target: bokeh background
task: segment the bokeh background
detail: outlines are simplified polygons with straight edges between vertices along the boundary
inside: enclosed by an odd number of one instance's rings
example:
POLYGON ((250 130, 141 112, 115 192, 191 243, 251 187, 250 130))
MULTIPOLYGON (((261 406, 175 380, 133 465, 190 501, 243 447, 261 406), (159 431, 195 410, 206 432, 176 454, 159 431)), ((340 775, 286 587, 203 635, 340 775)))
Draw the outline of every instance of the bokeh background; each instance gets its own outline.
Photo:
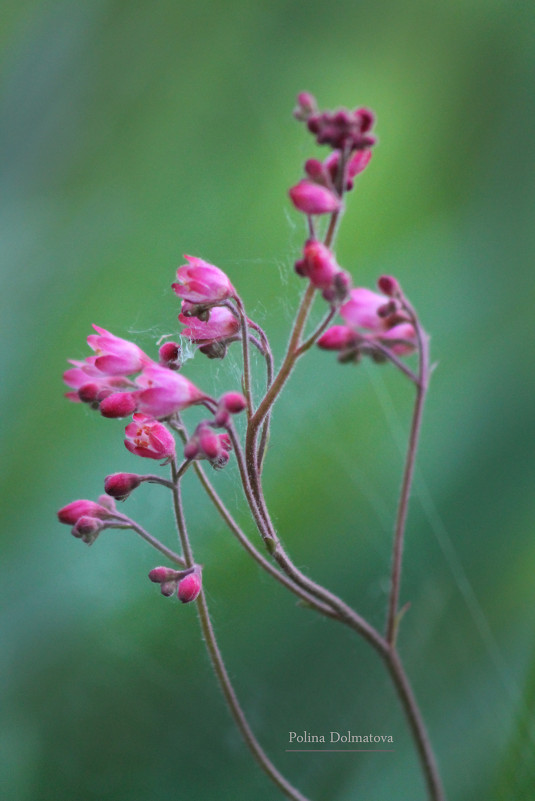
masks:
MULTIPOLYGON (((145 469, 122 446, 123 426, 64 400, 61 376, 67 357, 84 358, 91 323, 98 323, 154 352, 158 336, 177 332, 178 303, 169 286, 185 251, 225 268, 281 357, 302 284, 291 269, 304 237, 303 223, 287 202, 287 187, 300 178, 303 160, 320 152, 290 114, 297 91, 312 91, 324 107, 368 105, 377 111, 380 145, 350 200, 337 245, 338 260, 365 286, 385 271, 398 276, 433 335, 434 372, 409 523, 402 600, 411 602, 399 643, 429 727, 451 801, 535 798, 533 706, 535 702, 533 319, 534 79, 533 8, 500 0, 354 2, 130 0, 4 0, 1 34, 2 420, 3 483, 1 557, 2 797, 12 801, 150 801, 161 797, 274 801, 280 796, 250 758, 223 704, 199 636, 195 609, 162 598, 145 574, 162 560, 131 533, 106 532, 90 550, 56 522, 56 509, 77 497, 97 497, 108 472, 145 469)), ((314 801, 420 801, 426 794, 402 714, 378 657, 348 631, 295 606, 293 599, 246 558, 188 475, 187 511, 222 650, 253 728, 280 769, 314 801), (286 754, 289 731, 393 734, 394 754, 286 754)), ((412 397, 402 377, 383 367, 340 367, 331 355, 314 351, 299 367, 278 406, 266 470, 266 491, 282 536, 296 562, 381 626, 386 602, 391 531, 412 397)), ((175 538, 164 489, 143 485, 124 508, 172 546, 175 538)), ((232 353, 224 364, 197 357, 184 367, 187 375, 212 392, 238 387, 239 358, 232 353)), ((213 479, 249 532, 233 467, 213 479)))

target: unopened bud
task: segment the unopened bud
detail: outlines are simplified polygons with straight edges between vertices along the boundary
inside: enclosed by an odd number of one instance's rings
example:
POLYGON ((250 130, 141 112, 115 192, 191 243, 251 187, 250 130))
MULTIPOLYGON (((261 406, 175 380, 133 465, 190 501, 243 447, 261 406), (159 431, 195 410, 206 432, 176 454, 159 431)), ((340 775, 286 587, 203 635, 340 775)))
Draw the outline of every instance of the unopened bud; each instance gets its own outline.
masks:
POLYGON ((160 593, 166 597, 171 597, 176 592, 177 588, 177 580, 171 580, 166 582, 161 582, 160 587, 160 593))
POLYGON ((181 366, 181 350, 179 345, 174 342, 166 342, 159 348, 159 362, 161 365, 173 370, 179 370, 181 366))
POLYGON ((389 297, 396 297, 401 294, 401 290, 400 286, 398 282, 394 277, 387 275, 382 275, 377 282, 379 290, 389 297))
POLYGON ((97 397, 99 390, 98 384, 89 382, 82 385, 78 390, 78 396, 81 401, 85 403, 94 403, 97 397))
POLYGON ((201 569, 199 566, 195 566, 195 570, 179 582, 177 594, 178 599, 183 603, 189 603, 195 600, 202 590, 202 578, 201 569))
POLYGON ((129 416, 136 411, 137 405, 137 393, 133 392, 119 392, 110 394, 101 401, 99 408, 102 415, 107 418, 121 418, 129 416))
POLYGON ((102 529, 105 527, 101 520, 88 516, 81 516, 76 522, 70 532, 77 538, 80 538, 84 542, 89 545, 93 544, 102 529))
POLYGON ((244 410, 247 406, 247 402, 244 396, 238 392, 228 392, 221 397, 219 403, 220 407, 224 408, 231 414, 237 414, 244 410))
POLYGON ((397 305, 394 300, 390 300, 377 308, 377 314, 380 318, 384 319, 395 313, 397 309, 397 305))
POLYGON ((137 474, 127 473, 116 473, 106 477, 104 485, 105 492, 110 496, 121 501, 126 499, 132 491, 138 487, 141 483, 141 479, 137 474))
POLYGON ((179 572, 171 568, 164 566, 159 566, 154 568, 149 572, 148 576, 151 581, 155 583, 160 583, 176 579, 179 575, 179 572))
POLYGON ((317 111, 317 105, 316 100, 313 95, 307 92, 300 92, 297 97, 297 105, 293 112, 295 118, 301 121, 306 121, 310 115, 317 111))

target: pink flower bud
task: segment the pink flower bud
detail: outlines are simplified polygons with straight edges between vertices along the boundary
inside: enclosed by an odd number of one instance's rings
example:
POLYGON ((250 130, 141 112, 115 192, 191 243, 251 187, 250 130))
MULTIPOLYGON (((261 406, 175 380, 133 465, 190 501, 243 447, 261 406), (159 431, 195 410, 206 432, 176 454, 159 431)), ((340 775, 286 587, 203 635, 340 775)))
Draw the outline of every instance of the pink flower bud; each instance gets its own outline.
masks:
POLYGON ((78 390, 78 397, 81 402, 88 403, 93 403, 97 400, 97 396, 98 396, 101 389, 100 385, 94 382, 89 382, 82 385, 78 390))
POLYGON ((177 271, 178 282, 172 284, 175 293, 183 299, 195 304, 215 304, 232 297, 236 294, 233 287, 225 273, 218 268, 199 258, 185 255, 188 265, 181 266, 177 271))
POLYGON ((329 288, 332 284, 334 277, 340 270, 335 258, 331 251, 321 242, 311 239, 305 243, 303 254, 303 258, 299 264, 299 273, 309 278, 311 282, 316 288, 323 289, 329 288))
POLYGON ((351 111, 340 109, 333 112, 314 112, 308 116, 307 121, 308 128, 316 137, 318 144, 328 144, 334 149, 340 150, 347 149, 360 151, 371 147, 375 142, 375 137, 368 135, 374 121, 374 115, 369 109, 362 108, 351 111))
POLYGON ((236 335, 240 327, 239 321, 227 307, 215 307, 210 310, 209 320, 203 321, 195 317, 186 317, 182 314, 179 315, 179 321, 189 326, 180 333, 197 344, 207 345, 216 342, 224 341, 236 335))
POLYGON ((400 286, 398 282, 394 277, 388 275, 384 275, 379 278, 377 283, 379 288, 386 296, 391 297, 397 297, 401 294, 401 290, 400 286))
POLYGON ((229 460, 228 452, 232 449, 232 445, 229 435, 225 433, 220 434, 216 434, 207 422, 203 421, 197 427, 194 433, 184 448, 184 456, 188 459, 195 459, 199 460, 206 459, 217 469, 224 467, 229 460))
POLYGON ((181 366, 181 350, 179 345, 174 342, 166 342, 159 348, 159 364, 173 370, 179 370, 181 366))
MULTIPOLYGON (((367 166, 372 156, 372 150, 358 150, 353 155, 346 167, 346 179, 345 190, 349 191, 353 188, 355 176, 361 173, 367 166)), ((333 184, 338 180, 338 174, 340 159, 340 151, 336 150, 325 159, 323 166, 333 184)))
POLYGON ((290 197, 294 205, 298 210, 310 215, 315 215, 336 212, 341 206, 341 202, 335 193, 325 187, 307 180, 303 180, 289 190, 290 197))
POLYGON ((71 532, 76 538, 82 539, 86 544, 90 545, 94 542, 105 525, 102 521, 94 517, 88 516, 82 516, 77 520, 72 529, 71 532))
POLYGON ((218 427, 229 425, 230 415, 239 413, 247 407, 247 402, 245 398, 241 393, 235 392, 230 392, 225 394, 220 398, 217 411, 214 417, 214 425, 218 427))
POLYGON ((163 566, 153 568, 149 573, 148 576, 151 581, 155 583, 160 583, 177 579, 180 575, 179 571, 177 571, 171 568, 163 566))
POLYGON ((336 325, 331 327, 318 339, 317 343, 318 347, 327 350, 341 350, 349 347, 357 343, 360 338, 349 326, 340 325, 336 325))
POLYGON ((125 433, 125 445, 128 450, 138 456, 160 460, 162 459, 168 461, 175 456, 175 440, 165 426, 150 416, 136 412, 133 416, 133 422, 126 426, 125 433))
POLYGON ((106 477, 104 484, 105 492, 111 497, 121 501, 126 499, 134 489, 136 489, 141 483, 141 478, 137 474, 127 473, 116 473, 106 477))
POLYGON ((310 115, 317 112, 317 104, 313 95, 307 92, 300 92, 297 97, 297 105, 293 112, 295 118, 302 121, 306 121, 310 115))
POLYGON ((108 510, 111 515, 116 515, 117 511, 115 499, 110 496, 106 494, 101 494, 103 495, 99 495, 97 500, 99 504, 108 510))
POLYGON ((195 600, 202 590, 202 578, 201 569, 199 566, 195 566, 195 571, 191 573, 179 582, 177 596, 182 603, 189 603, 195 600))
POLYGON ((313 286, 321 290, 324 298, 333 305, 337 305, 345 301, 348 295, 351 282, 349 274, 342 270, 337 263, 335 258, 331 251, 321 242, 311 239, 306 242, 303 253, 303 258, 296 263, 296 271, 301 275, 309 278, 313 286))
POLYGON ((85 500, 77 500, 67 505, 58 511, 57 515, 60 522, 69 525, 74 525, 80 518, 85 516, 104 520, 110 517, 110 511, 100 504, 93 501, 85 500))
POLYGON ((326 166, 326 162, 324 163, 316 159, 310 159, 305 162, 304 168, 307 175, 310 180, 317 184, 320 184, 329 188, 333 188, 333 182, 331 173, 326 166))
POLYGON ((101 415, 108 418, 121 418, 129 416, 137 409, 137 392, 120 392, 107 395, 100 403, 99 408, 101 415))
POLYGON ((236 414, 246 409, 247 405, 247 402, 244 396, 238 392, 229 392, 220 397, 219 406, 227 411, 231 414, 236 414))
POLYGON ((345 302, 348 298, 352 282, 350 274, 343 270, 339 270, 334 276, 330 285, 322 290, 322 296, 332 305, 337 306, 345 302))
POLYGON ((193 438, 185 445, 183 453, 186 459, 192 460, 196 458, 200 452, 200 448, 198 442, 193 438))

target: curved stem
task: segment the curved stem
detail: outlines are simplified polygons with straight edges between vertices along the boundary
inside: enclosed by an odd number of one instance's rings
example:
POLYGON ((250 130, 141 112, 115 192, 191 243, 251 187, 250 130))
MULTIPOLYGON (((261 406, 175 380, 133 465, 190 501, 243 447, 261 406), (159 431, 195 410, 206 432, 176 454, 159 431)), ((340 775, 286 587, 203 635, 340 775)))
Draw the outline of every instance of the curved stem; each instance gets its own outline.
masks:
POLYGON ((270 553, 287 575, 299 586, 325 604, 332 607, 338 614, 339 619, 355 630, 376 648, 381 654, 388 650, 388 645, 379 632, 360 615, 333 593, 310 579, 296 567, 286 553, 275 530, 260 489, 255 493, 251 485, 240 443, 233 425, 227 427, 235 452, 246 498, 258 529, 270 553))
POLYGON ((244 548, 260 566, 280 583, 301 599, 307 605, 326 616, 337 619, 337 615, 333 609, 321 603, 315 598, 297 586, 283 573, 278 570, 258 551, 235 521, 199 464, 195 463, 194 468, 208 496, 232 533, 244 548))
POLYGON ((424 723, 410 683, 405 673, 400 659, 396 650, 393 646, 386 656, 385 661, 407 717, 418 752, 431 801, 447 801, 441 781, 436 761, 424 723))
POLYGON ((313 333, 296 351, 296 358, 298 358, 313 346, 317 340, 325 330, 333 318, 336 313, 336 308, 332 307, 318 327, 313 333))
POLYGON ((117 513, 116 516, 124 522, 126 527, 132 529, 154 548, 159 551, 176 564, 181 566, 185 566, 186 562, 184 558, 170 549, 148 532, 136 522, 124 515, 117 513))
MULTIPOLYGON (((196 602, 199 619, 205 642, 212 664, 215 673, 232 715, 248 747, 258 763, 274 783, 286 796, 294 801, 309 801, 306 796, 299 792, 276 768, 263 750, 251 729, 239 702, 231 682, 222 657, 211 621, 204 592, 200 592, 196 602)), ((194 566, 193 552, 189 540, 182 506, 180 482, 177 478, 176 462, 171 463, 174 486, 173 493, 175 517, 178 531, 188 568, 194 566)))

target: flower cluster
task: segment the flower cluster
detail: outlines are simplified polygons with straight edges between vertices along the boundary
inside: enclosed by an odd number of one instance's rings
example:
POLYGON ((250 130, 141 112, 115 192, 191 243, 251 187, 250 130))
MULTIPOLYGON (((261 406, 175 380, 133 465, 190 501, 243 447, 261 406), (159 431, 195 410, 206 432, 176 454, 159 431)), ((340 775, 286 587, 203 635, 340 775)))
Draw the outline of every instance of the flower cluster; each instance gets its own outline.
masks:
MULTIPOLYGON (((344 208, 345 195, 354 189, 355 179, 368 166, 376 139, 372 133, 374 114, 366 108, 319 111, 313 95, 301 93, 294 115, 308 127, 318 145, 327 145, 331 151, 323 161, 312 157, 304 162, 304 176, 288 192, 295 209, 305 215, 306 234, 294 272, 308 282, 293 323, 286 354, 277 372, 269 340, 262 328, 247 316, 243 302, 229 277, 220 268, 196 256, 185 255, 186 264, 178 267, 172 289, 180 300, 181 337, 196 347, 185 348, 183 340, 161 343, 155 361, 134 343, 97 326, 87 340, 92 352, 84 361, 73 361, 64 375, 69 400, 87 404, 106 418, 131 417, 124 431, 124 445, 130 454, 168 466, 168 477, 151 473, 114 472, 104 479, 105 494, 96 501, 78 499, 59 510, 58 519, 71 527, 72 535, 91 545, 103 529, 132 529, 174 565, 153 567, 148 576, 165 597, 175 597, 185 605, 194 602, 217 679, 252 752, 270 777, 290 798, 305 799, 275 768, 256 740, 238 702, 216 640, 203 587, 202 567, 196 562, 182 498, 182 482, 187 472, 196 474, 207 496, 232 534, 257 564, 295 595, 304 606, 349 627, 375 648, 387 665, 408 717, 430 787, 441 789, 427 737, 396 650, 396 637, 401 617, 399 600, 403 538, 423 402, 430 374, 428 340, 416 313, 393 276, 381 276, 377 291, 353 285, 350 273, 338 264, 333 243, 344 208), (365 354, 377 362, 389 361, 417 387, 414 414, 394 536, 386 631, 384 635, 331 591, 309 578, 291 559, 279 534, 263 492, 262 471, 270 439, 270 425, 274 406, 298 360, 314 346, 338 353, 339 362, 357 363, 365 354), (177 553, 115 507, 144 483, 159 484, 170 496, 180 546, 177 553), (230 343, 241 342, 242 382, 216 399, 200 389, 182 374, 185 352, 199 351, 211 358, 224 359, 230 343), (239 526, 203 470, 202 461, 219 471, 233 457, 236 461, 244 498, 266 555, 239 526), (319 296, 327 308, 322 320, 307 333, 312 308, 319 296), (191 406, 202 407, 203 419, 187 420, 191 406), (415 368, 402 359, 415 351, 415 368), (255 380, 258 361, 262 366, 262 378, 255 380), (234 424, 234 416, 244 412, 239 425, 234 424), (331 325, 337 313, 342 321, 331 325)), ((443 796, 437 792, 433 801, 442 801, 443 796)))
MULTIPOLYGON (((317 344, 322 349, 340 351, 339 360, 343 362, 350 361, 359 361, 361 355, 369 354, 377 361, 384 361, 384 349, 396 355, 407 355, 413 352, 416 346, 416 332, 411 318, 398 299, 374 292, 366 288, 356 288, 351 290, 349 300, 340 307, 340 314, 346 325, 333 325, 319 338, 317 344)), ((388 281, 395 281, 384 275, 379 281, 379 288, 386 286, 388 281)))
POLYGON ((73 391, 66 393, 66 397, 75 402, 84 402, 99 410, 104 417, 113 418, 125 417, 137 411, 157 419, 165 418, 205 399, 206 395, 186 378, 167 366, 154 362, 134 343, 116 336, 94 324, 97 335, 91 335, 86 339, 96 355, 87 357, 84 361, 70 360, 73 367, 64 372, 64 381, 73 391))
POLYGON ((200 565, 194 565, 193 567, 182 571, 178 571, 167 567, 161 566, 152 569, 148 575, 149 579, 154 583, 160 584, 160 590, 162 595, 169 597, 175 594, 182 603, 189 603, 195 600, 201 592, 202 586, 202 569, 200 565))

